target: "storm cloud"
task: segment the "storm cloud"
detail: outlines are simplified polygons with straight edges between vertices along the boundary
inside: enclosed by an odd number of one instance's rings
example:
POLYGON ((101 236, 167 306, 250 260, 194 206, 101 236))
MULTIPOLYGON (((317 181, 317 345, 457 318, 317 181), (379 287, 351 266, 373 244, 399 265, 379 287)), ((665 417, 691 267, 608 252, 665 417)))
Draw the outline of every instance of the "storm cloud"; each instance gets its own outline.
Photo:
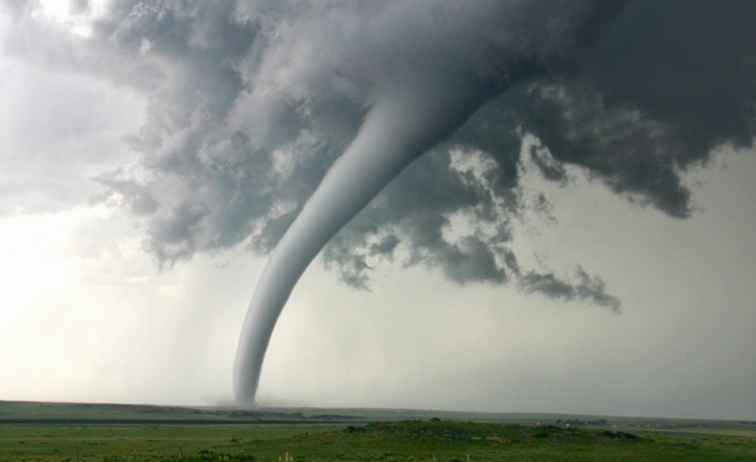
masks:
MULTIPOLYGON (((147 100, 146 122, 125 141, 137 160, 96 175, 96 180, 145 223, 145 244, 164 264, 242 244, 264 254, 271 251, 329 169, 353 139, 365 115, 383 89, 407 78, 431 82, 439 73, 474 67, 487 98, 465 123, 413 163, 334 238, 323 253, 324 261, 350 286, 369 288, 371 270, 385 258, 441 270, 450 280, 460 283, 512 284, 525 292, 570 300, 579 299, 616 309, 620 306, 600 278, 577 266, 572 279, 522 266, 513 248, 513 228, 527 210, 549 210, 543 199, 534 203, 521 187, 524 165, 534 166, 546 180, 567 186, 569 171, 579 171, 633 203, 655 209, 677 220, 689 217, 696 209, 684 173, 693 166, 706 165, 718 147, 749 148, 753 142, 756 93, 756 59, 753 54, 755 5, 744 1, 625 1, 579 2, 566 1, 506 2, 508 29, 486 14, 497 2, 462 3, 438 0, 421 2, 259 1, 218 2, 113 0, 104 14, 94 19, 90 38, 77 37, 58 26, 30 18, 35 6, 8 2, 14 18, 5 36, 4 51, 34 64, 131 88, 147 100), (580 30, 564 33, 574 26, 562 12, 583 9, 593 15, 580 30), (470 46, 484 39, 490 46, 470 46)), ((76 2, 76 11, 85 14, 90 2, 76 2)))

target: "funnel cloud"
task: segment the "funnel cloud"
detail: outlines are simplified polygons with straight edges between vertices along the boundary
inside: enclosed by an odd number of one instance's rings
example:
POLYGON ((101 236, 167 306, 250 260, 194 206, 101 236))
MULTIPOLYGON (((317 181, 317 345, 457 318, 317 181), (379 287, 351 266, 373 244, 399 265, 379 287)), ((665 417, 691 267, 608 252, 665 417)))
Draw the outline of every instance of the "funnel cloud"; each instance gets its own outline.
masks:
MULTIPOLYGON (((535 171, 546 181, 568 188, 572 175, 583 175, 633 204, 681 221, 696 213, 695 196, 684 175, 691 169, 708 165, 717 150, 752 148, 756 116, 756 60, 754 56, 756 4, 740 1, 654 0, 488 0, 461 3, 449 0, 363 2, 278 0, 204 2, 113 0, 92 21, 90 37, 76 36, 59 24, 32 19, 35 2, 5 1, 0 2, 10 19, 1 27, 3 51, 34 65, 109 82, 145 98, 146 122, 125 140, 135 159, 96 176, 106 201, 114 197, 144 225, 145 245, 164 267, 198 254, 242 245, 271 256, 246 316, 236 361, 235 383, 238 400, 252 402, 267 344, 278 315, 294 285, 316 254, 347 284, 368 290, 372 269, 385 260, 437 270, 454 283, 506 284, 524 293, 565 300, 577 300, 618 311, 622 302, 610 292, 612 285, 576 261, 570 277, 544 266, 529 267, 514 248, 514 228, 529 213, 550 214, 546 196, 522 188, 523 171, 535 171)), ((87 15, 95 2, 74 2, 72 14, 87 15)))
MULTIPOLYGON (((378 85, 371 96, 373 101, 354 140, 330 169, 278 243, 260 280, 243 326, 236 362, 236 397, 239 402, 253 403, 267 345, 277 319, 299 277, 324 245, 381 190, 413 160, 441 142, 465 122, 483 102, 520 80, 539 74, 548 63, 559 58, 563 46, 575 46, 579 41, 583 23, 591 19, 592 8, 556 2, 547 10, 525 8, 518 3, 484 2, 474 7, 455 7, 448 3, 439 4, 437 23, 424 39, 428 43, 415 42, 409 52, 396 48, 389 55, 395 75, 388 77, 378 85), (535 38, 552 33, 547 41, 538 44, 535 38), (483 62, 469 57, 476 52, 486 57, 483 62), (444 47, 437 41, 452 38, 444 47), (465 30, 473 23, 476 30, 465 30)), ((486 249, 471 237, 459 244, 461 274, 473 274, 481 269, 470 266, 464 257, 485 262, 486 249)), ((394 12, 389 7, 383 19, 390 24, 405 21, 408 16, 405 5, 399 5, 394 12)), ((410 19, 421 25, 424 21, 422 9, 408 12, 420 15, 410 19)), ((487 270, 497 272, 494 258, 489 258, 487 270)))

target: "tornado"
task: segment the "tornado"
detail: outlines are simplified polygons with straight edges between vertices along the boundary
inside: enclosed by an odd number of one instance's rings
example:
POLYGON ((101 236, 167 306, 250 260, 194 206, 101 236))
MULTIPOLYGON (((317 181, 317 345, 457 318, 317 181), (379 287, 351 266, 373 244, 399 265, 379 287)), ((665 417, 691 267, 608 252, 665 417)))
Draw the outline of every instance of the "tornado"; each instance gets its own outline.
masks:
POLYGON ((394 178, 417 157, 436 144, 463 122, 477 107, 477 99, 462 91, 445 97, 432 96, 422 91, 414 91, 412 95, 403 92, 382 99, 369 110, 356 137, 331 168, 273 251, 259 280, 243 324, 235 365, 235 394, 237 402, 244 405, 253 404, 267 347, 276 322, 293 288, 310 263, 331 237, 362 209, 394 178))
POLYGON ((525 42, 528 46, 522 48, 522 41, 505 39, 486 41, 486 34, 458 40, 448 49, 429 40, 428 47, 413 55, 397 69, 388 69, 372 98, 372 102, 357 133, 344 153, 337 159, 273 251, 259 280, 244 320, 235 361, 234 390, 237 403, 243 406, 253 406, 264 358, 276 322, 294 286, 324 245, 411 162, 455 132, 480 106, 515 83, 536 77, 557 66, 565 51, 593 39, 598 26, 618 11, 625 1, 588 0, 580 3, 558 0, 532 8, 532 22, 524 21, 522 13, 531 3, 518 1, 502 2, 497 0, 459 9, 470 17, 454 19, 463 23, 474 20, 486 24, 485 30, 496 31, 506 27, 511 17, 517 17, 511 23, 527 28, 529 23, 537 25, 525 42), (557 34, 544 41, 538 37, 557 34), (563 22, 554 23, 556 16, 563 22), (561 32, 555 33, 555 23, 561 32))

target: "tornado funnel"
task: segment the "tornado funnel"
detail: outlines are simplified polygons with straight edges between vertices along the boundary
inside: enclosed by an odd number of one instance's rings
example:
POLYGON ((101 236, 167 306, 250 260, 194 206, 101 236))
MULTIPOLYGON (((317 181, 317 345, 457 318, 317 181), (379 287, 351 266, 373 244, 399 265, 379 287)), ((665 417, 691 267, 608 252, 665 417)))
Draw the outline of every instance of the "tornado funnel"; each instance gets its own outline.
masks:
POLYGON ((236 358, 234 383, 237 402, 248 406, 254 403, 264 357, 275 324, 293 288, 309 264, 331 237, 363 208, 394 178, 416 158, 451 132, 467 118, 477 105, 477 100, 464 91, 441 97, 437 94, 430 95, 427 90, 418 92, 400 93, 382 99, 370 109, 357 135, 345 152, 334 164, 273 251, 258 283, 244 321, 236 358))
MULTIPOLYGON (((264 357, 275 323, 293 288, 307 267, 329 239, 362 209, 394 178, 415 159, 453 133, 485 102, 518 81, 526 81, 542 74, 564 60, 569 48, 591 42, 602 24, 622 8, 627 0, 555 0, 548 2, 490 0, 475 2, 475 6, 460 3, 446 19, 455 24, 480 23, 480 28, 469 29, 458 37, 432 33, 445 22, 419 21, 426 26, 427 37, 418 48, 408 43, 404 54, 394 49, 380 56, 383 67, 370 74, 375 88, 368 99, 370 107, 355 138, 331 168, 274 250, 259 281, 244 321, 236 357, 234 382, 236 399, 241 404, 250 405, 254 403, 264 357), (393 58, 398 54, 403 57, 400 61, 393 58)), ((393 10, 399 20, 403 9, 393 10)))

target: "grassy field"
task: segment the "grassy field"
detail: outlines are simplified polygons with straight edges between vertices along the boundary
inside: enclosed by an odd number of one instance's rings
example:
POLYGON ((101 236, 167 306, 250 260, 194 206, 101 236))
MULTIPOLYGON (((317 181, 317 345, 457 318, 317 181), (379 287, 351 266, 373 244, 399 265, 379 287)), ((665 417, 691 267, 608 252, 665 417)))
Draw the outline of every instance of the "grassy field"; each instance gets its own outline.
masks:
POLYGON ((720 421, 537 414, 495 414, 383 409, 272 408, 251 410, 217 407, 194 408, 139 405, 14 402, 0 401, 0 461, 58 462, 123 461, 181 462, 186 461, 418 461, 529 461, 756 461, 756 423, 748 421, 720 421))
POLYGON ((291 424, 201 425, 64 425, 20 424, 0 425, 0 461, 112 461, 238 461, 531 461, 756 461, 756 439, 736 436, 651 433, 628 433, 615 431, 527 425, 461 422, 435 419, 431 421, 378 422, 365 425, 291 424))

